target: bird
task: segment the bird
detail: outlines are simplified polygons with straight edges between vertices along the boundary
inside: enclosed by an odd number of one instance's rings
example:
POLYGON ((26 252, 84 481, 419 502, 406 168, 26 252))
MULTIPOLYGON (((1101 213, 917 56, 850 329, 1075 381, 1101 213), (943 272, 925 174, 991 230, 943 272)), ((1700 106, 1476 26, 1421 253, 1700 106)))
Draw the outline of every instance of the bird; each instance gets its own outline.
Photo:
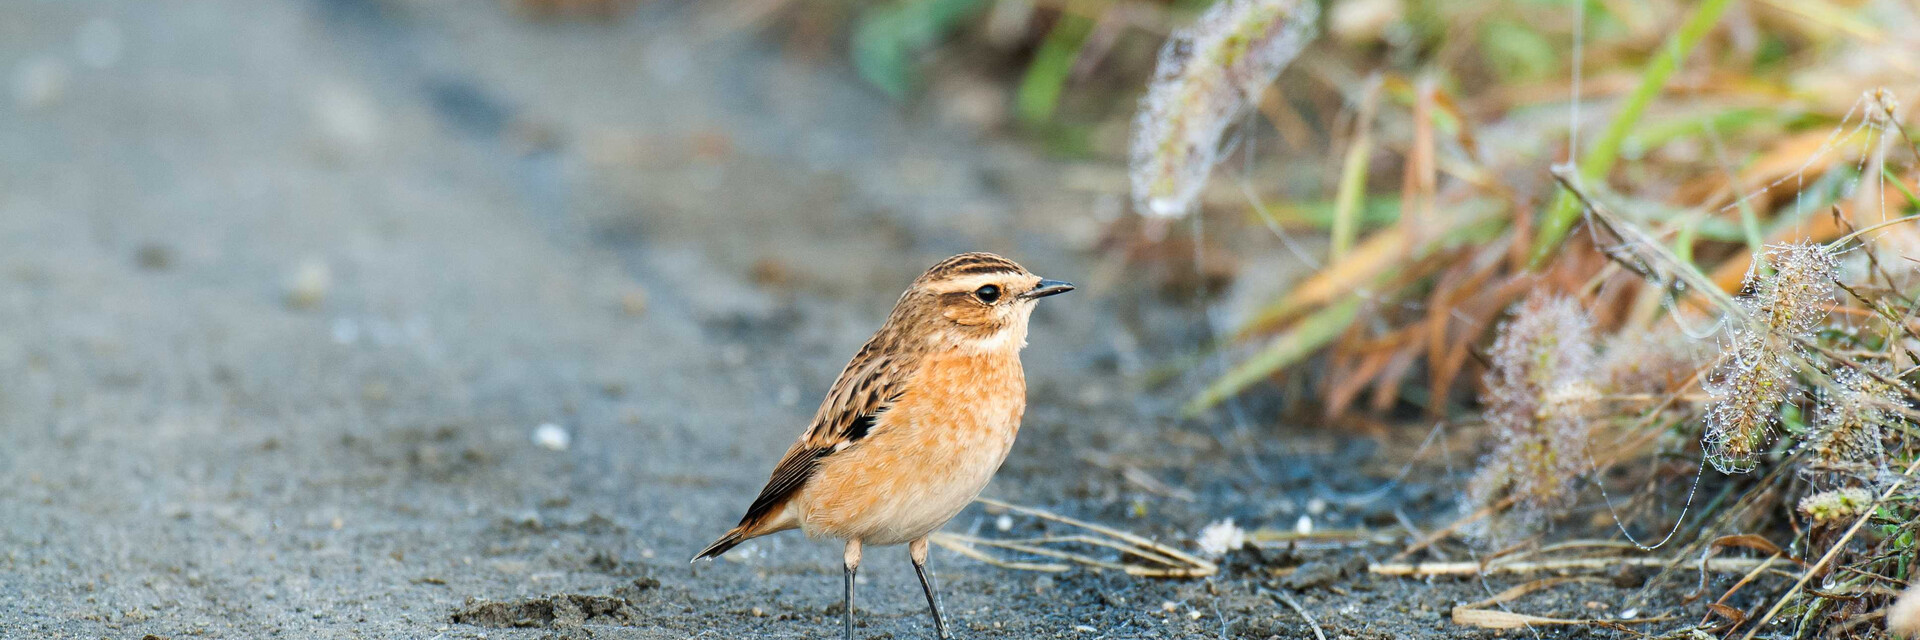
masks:
POLYGON ((833 383, 804 433, 785 453, 739 523, 693 557, 694 561, 717 557, 746 540, 797 528, 812 538, 844 541, 845 638, 853 639, 855 580, 864 547, 906 544, 939 638, 950 638, 927 566, 930 536, 978 496, 1009 454, 1025 411, 1026 383, 1019 352, 1026 346, 1030 318, 1038 300, 1074 290, 1072 283, 1041 278, 1013 261, 991 253, 975 252, 953 256, 930 267, 903 292, 881 328, 862 346, 833 383))

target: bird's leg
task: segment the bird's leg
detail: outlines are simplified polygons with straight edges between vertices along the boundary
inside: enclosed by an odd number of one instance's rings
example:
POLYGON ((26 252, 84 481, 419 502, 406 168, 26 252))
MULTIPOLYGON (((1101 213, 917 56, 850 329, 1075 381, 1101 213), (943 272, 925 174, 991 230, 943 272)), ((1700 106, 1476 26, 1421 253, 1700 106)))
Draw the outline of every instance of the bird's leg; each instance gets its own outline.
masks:
POLYGON ((929 553, 929 545, 926 536, 910 542, 909 547, 910 556, 928 602, 938 638, 944 640, 951 637, 943 621, 932 576, 926 567, 926 563, 929 553))
POLYGON ((844 627, 846 640, 853 640, 855 580, 857 569, 861 559, 861 542, 857 539, 853 539, 846 542, 844 561, 845 593, 845 608, 844 627))

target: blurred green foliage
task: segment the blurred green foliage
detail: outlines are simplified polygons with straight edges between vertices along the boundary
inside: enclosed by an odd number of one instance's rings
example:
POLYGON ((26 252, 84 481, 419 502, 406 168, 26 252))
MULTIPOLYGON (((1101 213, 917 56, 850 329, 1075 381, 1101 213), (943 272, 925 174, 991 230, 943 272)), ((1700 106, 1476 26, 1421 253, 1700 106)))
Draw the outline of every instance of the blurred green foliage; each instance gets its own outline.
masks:
POLYGON ((918 65, 922 54, 938 45, 948 36, 989 5, 988 0, 907 0, 867 7, 858 14, 850 46, 853 65, 862 78, 896 99, 905 97, 922 83, 918 65))

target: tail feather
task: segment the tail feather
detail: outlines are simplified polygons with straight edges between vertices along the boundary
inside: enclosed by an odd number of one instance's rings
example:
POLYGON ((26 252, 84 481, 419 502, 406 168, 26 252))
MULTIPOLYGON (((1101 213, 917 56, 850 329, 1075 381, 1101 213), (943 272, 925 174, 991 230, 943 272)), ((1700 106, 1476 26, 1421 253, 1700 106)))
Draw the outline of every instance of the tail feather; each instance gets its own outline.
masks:
POLYGON ((690 562, 717 557, 741 543, 747 538, 744 531, 744 525, 731 529, 696 555, 690 562))

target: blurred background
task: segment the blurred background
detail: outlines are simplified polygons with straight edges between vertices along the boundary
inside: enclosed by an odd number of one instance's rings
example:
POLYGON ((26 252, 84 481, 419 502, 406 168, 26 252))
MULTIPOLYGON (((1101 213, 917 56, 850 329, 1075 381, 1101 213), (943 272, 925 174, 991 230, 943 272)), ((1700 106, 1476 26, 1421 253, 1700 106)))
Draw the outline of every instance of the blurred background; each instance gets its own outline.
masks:
MULTIPOLYGON (((815 637, 838 617, 834 551, 793 534, 756 541, 722 562, 688 568, 683 560, 735 520, 845 362, 921 269, 958 251, 991 250, 1081 289, 1041 306, 1026 353, 1032 400, 1020 444, 987 495, 1113 525, 1189 549, 1227 517, 1254 542, 1207 580, 1148 580, 1094 568, 1035 573, 939 552, 949 607, 966 637, 1296 637, 1321 629, 1351 637, 1452 636, 1447 608, 1490 594, 1483 581, 1375 581, 1350 552, 1384 535, 1395 547, 1451 520, 1486 431, 1475 416, 1494 329, 1505 310, 1537 288, 1580 289, 1602 332, 1626 335, 1688 310, 1658 278, 1618 273, 1548 169, 1563 162, 1726 290, 1738 292, 1754 252, 1769 242, 1846 234, 1825 212, 1844 204, 1866 225, 1907 215, 1917 158, 1897 124, 1920 95, 1920 5, 1905 0, 1336 0, 1278 3, 1306 35, 1225 113, 1191 204, 1171 217, 1143 211, 1138 122, 1169 116, 1141 97, 1169 80, 1165 44, 1214 5, 1206 0, 315 0, 151 2, 12 0, 0 5, 0 415, 0 635, 27 637, 815 637)), ((902 554, 883 553, 863 576, 863 635, 917 638, 924 613, 902 554)), ((973 508, 948 531, 1009 536, 1053 531, 1044 521, 973 508)), ((1626 596, 1589 584, 1551 605, 1570 616, 1626 596)), ((1651 486, 1642 513, 1672 517, 1680 495, 1651 486)), ((1587 500, 1571 519, 1610 530, 1605 508, 1587 500)), ((1692 465, 1623 480, 1688 476, 1692 465)), ((1648 444, 1656 458, 1689 445, 1648 444)))

